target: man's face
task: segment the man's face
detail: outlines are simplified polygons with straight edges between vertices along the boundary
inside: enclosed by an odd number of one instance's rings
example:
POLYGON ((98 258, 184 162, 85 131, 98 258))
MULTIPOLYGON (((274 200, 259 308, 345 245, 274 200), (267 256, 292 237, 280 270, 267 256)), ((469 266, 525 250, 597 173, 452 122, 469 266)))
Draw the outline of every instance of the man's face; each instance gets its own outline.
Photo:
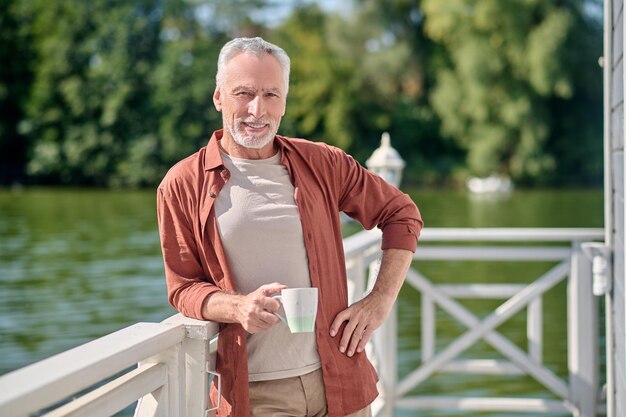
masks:
POLYGON ((230 60, 225 68, 222 86, 217 88, 214 94, 214 102, 217 110, 222 112, 222 116, 225 136, 229 136, 238 144, 246 148, 261 149, 270 144, 277 132, 282 117, 285 113, 286 101, 285 81, 283 71, 279 63, 273 56, 265 54, 259 57, 252 54, 241 53, 230 60))

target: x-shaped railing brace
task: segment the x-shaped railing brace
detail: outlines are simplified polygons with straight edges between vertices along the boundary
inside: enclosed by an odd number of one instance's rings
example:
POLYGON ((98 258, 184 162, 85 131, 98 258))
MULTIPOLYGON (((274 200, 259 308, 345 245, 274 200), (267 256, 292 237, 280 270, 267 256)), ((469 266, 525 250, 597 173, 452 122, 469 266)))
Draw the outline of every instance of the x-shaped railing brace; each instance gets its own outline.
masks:
POLYGON ((564 260, 551 269, 535 281, 507 300, 481 321, 478 317, 459 303, 445 294, 417 271, 410 269, 407 275, 407 281, 421 292, 429 295, 434 301, 451 314, 455 318, 470 329, 425 363, 407 376, 398 384, 397 391, 398 397, 402 397, 416 386, 424 381, 435 372, 469 348, 476 342, 482 338, 497 350, 510 359, 520 369, 533 377, 551 391, 563 399, 568 400, 568 388, 565 382, 548 369, 535 361, 524 351, 494 329, 510 318, 536 298, 549 290, 565 278, 568 274, 570 267, 570 260, 564 260))

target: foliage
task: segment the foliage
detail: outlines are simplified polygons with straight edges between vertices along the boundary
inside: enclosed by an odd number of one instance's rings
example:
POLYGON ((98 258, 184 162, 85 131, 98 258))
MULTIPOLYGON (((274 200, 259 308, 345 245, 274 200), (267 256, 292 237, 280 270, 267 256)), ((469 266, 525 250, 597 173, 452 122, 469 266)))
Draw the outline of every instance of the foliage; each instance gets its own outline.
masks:
MULTIPOLYGON (((467 164, 471 173, 483 176, 496 172, 509 174, 518 181, 543 182, 576 174, 576 166, 589 166, 589 158, 601 159, 601 140, 598 128, 601 118, 601 69, 594 65, 601 54, 601 23, 583 16, 584 1, 532 0, 499 1, 495 0, 452 0, 448 1, 424 0, 421 7, 426 17, 425 32, 434 40, 444 46, 448 62, 437 74, 437 82, 432 95, 433 107, 441 118, 443 133, 455 139, 467 152, 467 164), (558 167, 564 159, 567 167, 558 167)), ((585 173, 587 179, 598 179, 601 173, 596 164, 585 173)))
MULTIPOLYGON (((34 77, 26 103, 26 118, 20 122, 21 132, 33 141, 32 153, 27 166, 27 173, 43 182, 116 186, 139 186, 156 184, 170 165, 194 151, 205 142, 211 129, 218 127, 219 116, 211 110, 216 55, 226 38, 225 34, 209 30, 198 16, 196 3, 179 0, 91 1, 67 0, 51 3, 44 0, 22 1, 21 18, 27 25, 36 57, 33 71, 34 77)), ((247 2, 238 2, 243 8, 247 2)))
POLYGON ((282 127, 283 133, 301 135, 330 143, 347 150, 363 163, 379 144, 382 131, 390 131, 393 144, 408 161, 409 170, 414 180, 424 182, 440 180, 450 171, 455 152, 444 141, 436 140, 438 126, 436 118, 426 99, 423 55, 414 50, 429 42, 421 37, 418 43, 412 42, 414 35, 392 34, 385 29, 387 22, 377 19, 380 4, 364 4, 349 19, 323 13, 317 6, 301 6, 281 25, 272 32, 272 40, 284 47, 292 58, 291 86, 287 112, 282 127))
POLYGON ((32 79, 31 63, 33 58, 33 53, 28 32, 19 24, 19 0, 5 0, 0 3, 0 62, 3 62, 0 66, 0 178, 11 178, 14 182, 23 180, 23 172, 30 142, 27 137, 18 132, 18 123, 24 116, 24 109, 32 79))
POLYGON ((328 41, 326 33, 329 18, 316 6, 306 6, 298 9, 272 33, 270 40, 282 46, 291 57, 290 87, 287 112, 281 130, 284 134, 301 136, 309 138, 323 138, 328 143, 344 148, 351 146, 356 133, 350 115, 355 104, 353 96, 359 83, 358 76, 353 70, 352 63, 342 60, 334 51, 328 41))
POLYGON ((35 78, 27 108, 29 119, 24 121, 25 131, 36 139, 28 169, 29 174, 42 177, 55 182, 88 183, 103 184, 120 174, 118 164, 127 156, 134 144, 133 139, 149 135, 151 120, 145 117, 151 112, 149 103, 144 99, 149 93, 148 75, 156 56, 159 31, 157 3, 149 0, 133 3, 100 1, 84 2, 63 1, 51 4, 42 0, 33 0, 28 5, 28 14, 32 16, 32 34, 38 62, 34 72, 35 78))
POLYGON ((510 0, 354 0, 354 11, 348 16, 324 11, 310 1, 298 2, 288 18, 270 26, 272 10, 284 3, 261 0, 58 0, 6 0, 0 3, 0 59, 8 64, 0 67, 0 182, 26 181, 43 183, 133 187, 156 185, 169 167, 204 144, 210 132, 222 126, 212 101, 217 53, 226 40, 235 36, 262 36, 284 47, 292 58, 291 87, 281 133, 324 141, 342 147, 363 163, 378 144, 382 131, 390 131, 393 145, 407 161, 406 180, 419 183, 437 183, 466 174, 485 175, 496 172, 511 174, 518 182, 536 183, 597 182, 601 176, 602 88, 597 59, 601 52, 601 21, 586 9, 600 0, 510 0))
POLYGON ((428 100, 436 72, 440 66, 441 48, 424 34, 424 18, 419 0, 360 0, 351 26, 344 26, 348 42, 343 48, 342 54, 346 56, 356 43, 364 46, 351 56, 364 73, 365 85, 363 96, 370 98, 370 106, 361 109, 360 120, 373 120, 364 128, 365 146, 368 155, 377 146, 381 131, 390 131, 393 145, 407 162, 405 177, 408 181, 420 183, 437 183, 449 179, 462 162, 463 154, 455 143, 440 135, 440 121, 428 100))

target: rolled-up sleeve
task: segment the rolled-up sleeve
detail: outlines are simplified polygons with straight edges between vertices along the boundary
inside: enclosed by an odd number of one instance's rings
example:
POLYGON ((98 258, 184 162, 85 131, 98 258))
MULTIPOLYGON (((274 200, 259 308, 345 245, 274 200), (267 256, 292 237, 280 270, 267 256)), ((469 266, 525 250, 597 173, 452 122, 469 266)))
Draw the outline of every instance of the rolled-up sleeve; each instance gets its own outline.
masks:
POLYGON ((423 223, 419 210, 411 198, 394 186, 389 184, 376 174, 364 168, 350 156, 336 149, 336 162, 339 166, 341 174, 338 179, 339 199, 340 210, 361 223, 367 230, 377 226, 383 231, 382 249, 404 249, 415 252, 423 223))

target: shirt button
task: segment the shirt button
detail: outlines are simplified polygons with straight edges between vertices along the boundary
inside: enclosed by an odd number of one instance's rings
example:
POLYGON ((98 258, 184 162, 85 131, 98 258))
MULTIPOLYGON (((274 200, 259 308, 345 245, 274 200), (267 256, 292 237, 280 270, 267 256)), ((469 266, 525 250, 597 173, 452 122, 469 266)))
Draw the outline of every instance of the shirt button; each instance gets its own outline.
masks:
POLYGON ((213 191, 211 191, 210 190, 209 195, 211 198, 216 198, 217 194, 213 191))

